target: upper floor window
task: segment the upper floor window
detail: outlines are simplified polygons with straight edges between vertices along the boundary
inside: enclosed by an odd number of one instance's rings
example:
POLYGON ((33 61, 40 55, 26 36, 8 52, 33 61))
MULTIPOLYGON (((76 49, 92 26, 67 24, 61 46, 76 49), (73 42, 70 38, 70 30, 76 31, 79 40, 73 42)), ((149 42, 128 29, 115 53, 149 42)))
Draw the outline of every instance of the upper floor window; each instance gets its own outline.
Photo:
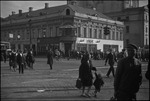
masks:
POLYGON ((93 29, 89 28, 89 37, 92 38, 92 30, 93 29))
POLYGON ((97 38, 97 29, 94 29, 94 38, 97 38))
POLYGON ((87 37, 86 34, 86 28, 84 28, 84 36, 82 36, 86 38, 87 37))
POLYGON ((68 8, 66 11, 66 15, 70 15, 70 10, 68 8))
POLYGON ((112 31, 112 40, 115 40, 115 31, 112 31))
POLYGON ((76 36, 81 37, 81 28, 79 27, 78 26, 77 31, 78 35, 76 36))
POLYGON ((124 33, 120 32, 120 40, 123 40, 123 34, 124 33))
POLYGON ((99 33, 99 37, 101 40, 102 36, 102 30, 100 28, 99 33))

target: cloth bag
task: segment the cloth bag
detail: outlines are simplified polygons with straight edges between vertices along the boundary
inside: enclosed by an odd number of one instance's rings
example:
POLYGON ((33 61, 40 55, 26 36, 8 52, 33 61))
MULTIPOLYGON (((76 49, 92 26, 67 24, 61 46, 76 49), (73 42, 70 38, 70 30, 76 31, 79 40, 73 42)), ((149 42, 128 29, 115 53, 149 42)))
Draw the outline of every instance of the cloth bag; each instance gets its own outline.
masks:
POLYGON ((82 85, 81 79, 78 78, 76 81, 76 85, 75 86, 79 89, 81 89, 82 85))

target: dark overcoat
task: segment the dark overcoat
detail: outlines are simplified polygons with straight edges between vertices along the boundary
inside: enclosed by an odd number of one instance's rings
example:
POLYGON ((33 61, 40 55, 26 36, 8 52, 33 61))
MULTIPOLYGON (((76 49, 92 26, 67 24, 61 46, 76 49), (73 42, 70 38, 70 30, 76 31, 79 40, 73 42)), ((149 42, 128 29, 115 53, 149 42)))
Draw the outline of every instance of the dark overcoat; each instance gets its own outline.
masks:
POLYGON ((80 78, 83 85, 84 86, 92 86, 92 80, 93 78, 91 68, 90 63, 86 61, 82 61, 82 62, 79 68, 79 78, 80 78))
POLYGON ((115 54, 111 53, 109 53, 106 58, 105 64, 106 62, 107 64, 107 60, 110 65, 114 65, 115 62, 117 62, 117 59, 115 54))
POLYGON ((95 75, 96 78, 93 84, 94 85, 96 90, 100 92, 101 85, 102 87, 104 83, 104 82, 101 76, 100 78, 96 72, 95 75))
POLYGON ((53 63, 53 52, 51 51, 49 51, 47 55, 47 64, 48 64, 52 65, 53 63))
POLYGON ((116 73, 114 81, 114 88, 117 93, 118 91, 118 94, 124 92, 122 93, 126 94, 127 97, 136 93, 137 93, 142 82, 142 75, 141 68, 141 64, 139 60, 135 58, 131 58, 127 57, 119 61, 116 69, 116 73))

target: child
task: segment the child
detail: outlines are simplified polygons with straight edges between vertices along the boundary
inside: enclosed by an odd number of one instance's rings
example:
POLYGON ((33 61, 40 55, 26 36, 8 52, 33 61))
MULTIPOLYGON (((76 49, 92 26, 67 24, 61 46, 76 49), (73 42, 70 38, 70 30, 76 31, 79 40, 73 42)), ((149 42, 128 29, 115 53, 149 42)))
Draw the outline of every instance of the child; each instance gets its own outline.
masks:
POLYGON ((102 77, 101 74, 97 74, 96 70, 97 71, 95 67, 93 67, 92 70, 95 71, 95 75, 96 78, 93 84, 95 86, 94 97, 97 97, 97 92, 100 92, 101 87, 104 85, 104 82, 102 77))

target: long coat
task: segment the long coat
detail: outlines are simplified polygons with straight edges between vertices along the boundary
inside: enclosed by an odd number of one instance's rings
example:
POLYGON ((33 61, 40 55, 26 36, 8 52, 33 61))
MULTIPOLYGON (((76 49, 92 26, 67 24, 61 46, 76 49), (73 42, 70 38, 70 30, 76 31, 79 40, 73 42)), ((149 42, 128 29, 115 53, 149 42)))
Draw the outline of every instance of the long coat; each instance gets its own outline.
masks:
POLYGON ((51 51, 49 51, 47 55, 47 64, 48 64, 52 65, 53 63, 53 52, 51 51))
POLYGON ((126 93, 126 97, 127 97, 138 92, 140 86, 142 82, 142 75, 141 64, 139 60, 135 58, 131 58, 127 57, 123 59, 118 62, 118 65, 116 69, 116 73, 114 81, 114 86, 115 92, 119 92, 117 93, 119 94, 123 92, 125 95, 126 93))
POLYGON ((80 78, 83 85, 84 86, 92 86, 92 80, 93 78, 91 68, 90 63, 87 62, 87 61, 83 61, 85 62, 82 62, 79 68, 79 78, 80 78))
POLYGON ((29 63, 34 63, 35 61, 33 54, 34 53, 28 52, 26 58, 29 63))

